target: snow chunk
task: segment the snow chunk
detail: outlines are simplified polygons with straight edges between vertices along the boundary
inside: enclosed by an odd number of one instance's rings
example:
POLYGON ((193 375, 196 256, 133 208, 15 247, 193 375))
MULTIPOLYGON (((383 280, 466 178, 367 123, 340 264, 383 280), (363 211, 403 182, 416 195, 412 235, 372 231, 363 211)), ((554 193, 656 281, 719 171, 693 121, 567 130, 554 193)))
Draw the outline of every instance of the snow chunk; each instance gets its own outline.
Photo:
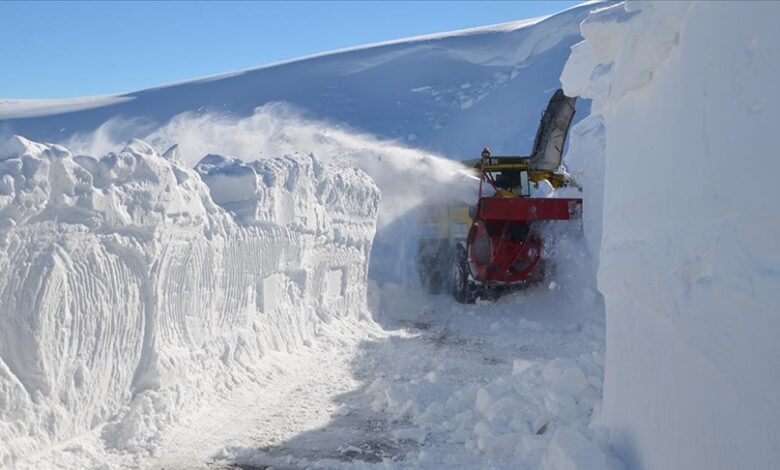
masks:
POLYGON ((543 470, 613 470, 621 468, 621 463, 609 454, 605 453, 594 443, 586 439, 574 426, 567 426, 557 429, 543 458, 542 465, 543 470))
POLYGON ((182 162, 182 152, 180 147, 178 144, 174 144, 165 151, 162 155, 163 158, 176 162, 182 162))
POLYGON ((533 362, 521 359, 515 359, 513 362, 512 375, 520 375, 534 365, 533 362))
POLYGON ((379 193, 372 179, 361 171, 349 168, 330 168, 326 171, 322 163, 310 155, 290 155, 277 159, 269 159, 245 163, 239 159, 209 154, 194 167, 209 187, 212 196, 216 202, 236 215, 241 223, 251 225, 270 221, 308 232, 323 233, 333 229, 333 219, 353 218, 357 217, 369 222, 376 214, 379 202, 379 193))
POLYGON ((482 413, 482 414, 486 414, 493 400, 488 391, 481 387, 477 392, 475 404, 476 409, 482 413))
POLYGON ((589 384, 584 372, 571 361, 561 359, 557 359, 548 363, 544 368, 542 374, 543 378, 549 383, 552 390, 558 393, 571 396, 576 396, 587 388, 589 384))
POLYGON ((392 431, 393 437, 398 440, 411 440, 421 444, 424 442, 427 436, 427 432, 423 429, 419 428, 403 428, 392 431))

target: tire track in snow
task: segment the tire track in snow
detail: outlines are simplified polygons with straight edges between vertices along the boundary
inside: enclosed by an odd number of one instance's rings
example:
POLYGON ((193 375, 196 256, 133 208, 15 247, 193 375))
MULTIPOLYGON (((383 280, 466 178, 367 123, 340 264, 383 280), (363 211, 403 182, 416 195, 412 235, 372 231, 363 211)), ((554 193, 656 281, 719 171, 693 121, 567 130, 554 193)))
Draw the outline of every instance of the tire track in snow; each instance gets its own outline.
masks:
MULTIPOLYGON (((246 453, 267 451, 274 455, 284 454, 289 451, 300 452, 300 448, 287 449, 284 444, 302 433, 324 431, 332 418, 339 410, 338 398, 359 388, 362 383, 354 377, 350 363, 360 344, 359 335, 334 341, 326 340, 324 344, 316 343, 302 352, 293 354, 269 353, 264 384, 238 391, 225 399, 193 415, 175 431, 171 432, 163 443, 158 457, 139 467, 151 469, 221 467, 230 468, 233 464, 226 460, 225 449, 245 449, 246 453)), ((370 325, 357 325, 362 328, 370 325)))

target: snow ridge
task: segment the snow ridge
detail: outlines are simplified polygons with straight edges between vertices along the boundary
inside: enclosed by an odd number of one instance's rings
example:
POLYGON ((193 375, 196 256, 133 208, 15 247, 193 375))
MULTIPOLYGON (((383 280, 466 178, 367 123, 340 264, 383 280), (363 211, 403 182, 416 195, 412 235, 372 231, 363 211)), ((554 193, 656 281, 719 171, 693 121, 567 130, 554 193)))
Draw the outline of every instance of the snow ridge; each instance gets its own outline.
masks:
MULTIPOLYGON (((538 123, 538 115, 555 89, 571 45, 581 40, 579 25, 594 4, 583 4, 549 17, 353 48, 252 69, 177 83, 106 98, 46 102, 0 101, 0 135, 19 134, 35 140, 65 144, 72 136, 91 132, 110 120, 121 117, 128 121, 112 129, 111 140, 123 142, 135 137, 143 138, 185 113, 235 119, 250 118, 259 107, 282 102, 304 111, 312 120, 332 122, 387 140, 406 142, 426 151, 459 159, 473 159, 486 144, 502 155, 525 151, 532 146, 538 123)), ((587 110, 587 102, 581 101, 577 107, 582 114, 587 110)), ((208 153, 226 152, 218 147, 208 153)))

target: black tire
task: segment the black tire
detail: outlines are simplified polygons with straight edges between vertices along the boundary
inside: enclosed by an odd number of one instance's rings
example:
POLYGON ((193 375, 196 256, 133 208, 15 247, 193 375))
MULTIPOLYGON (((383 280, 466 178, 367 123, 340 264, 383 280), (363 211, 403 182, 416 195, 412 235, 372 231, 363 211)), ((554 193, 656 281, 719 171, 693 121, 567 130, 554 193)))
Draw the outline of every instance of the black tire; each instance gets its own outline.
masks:
POLYGON ((451 289, 453 297, 457 302, 465 304, 472 304, 476 302, 478 296, 477 287, 470 278, 470 271, 468 265, 468 261, 465 249, 461 245, 456 248, 455 258, 452 264, 451 289))
POLYGON ((428 269, 420 269, 419 271, 421 285, 422 289, 426 294, 435 295, 445 292, 445 281, 441 272, 441 269, 437 267, 437 263, 432 262, 428 265, 428 269))
POLYGON ((432 241, 428 240, 418 246, 418 253, 416 259, 416 265, 422 289, 425 293, 435 295, 447 292, 447 284, 449 280, 449 256, 448 252, 449 246, 447 240, 437 241, 432 241))
POLYGON ((429 291, 432 295, 441 294, 445 292, 445 285, 446 283, 440 270, 438 268, 431 276, 430 280, 429 291))

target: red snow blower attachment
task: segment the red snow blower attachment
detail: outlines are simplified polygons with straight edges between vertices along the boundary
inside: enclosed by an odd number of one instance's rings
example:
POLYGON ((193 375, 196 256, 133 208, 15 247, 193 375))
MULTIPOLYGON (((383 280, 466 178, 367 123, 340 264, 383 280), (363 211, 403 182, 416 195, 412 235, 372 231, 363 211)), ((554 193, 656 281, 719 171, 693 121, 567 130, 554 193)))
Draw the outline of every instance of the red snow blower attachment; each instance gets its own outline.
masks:
POLYGON ((542 241, 539 234, 533 231, 535 221, 567 220, 580 217, 582 200, 578 198, 530 198, 530 183, 540 176, 528 168, 528 163, 524 157, 491 157, 489 152, 484 152, 481 164, 481 175, 480 194, 473 222, 467 238, 468 253, 471 266, 471 275, 477 282, 500 283, 508 284, 531 280, 542 253, 542 241), (494 195, 485 196, 486 182, 488 187, 487 192, 494 195))

